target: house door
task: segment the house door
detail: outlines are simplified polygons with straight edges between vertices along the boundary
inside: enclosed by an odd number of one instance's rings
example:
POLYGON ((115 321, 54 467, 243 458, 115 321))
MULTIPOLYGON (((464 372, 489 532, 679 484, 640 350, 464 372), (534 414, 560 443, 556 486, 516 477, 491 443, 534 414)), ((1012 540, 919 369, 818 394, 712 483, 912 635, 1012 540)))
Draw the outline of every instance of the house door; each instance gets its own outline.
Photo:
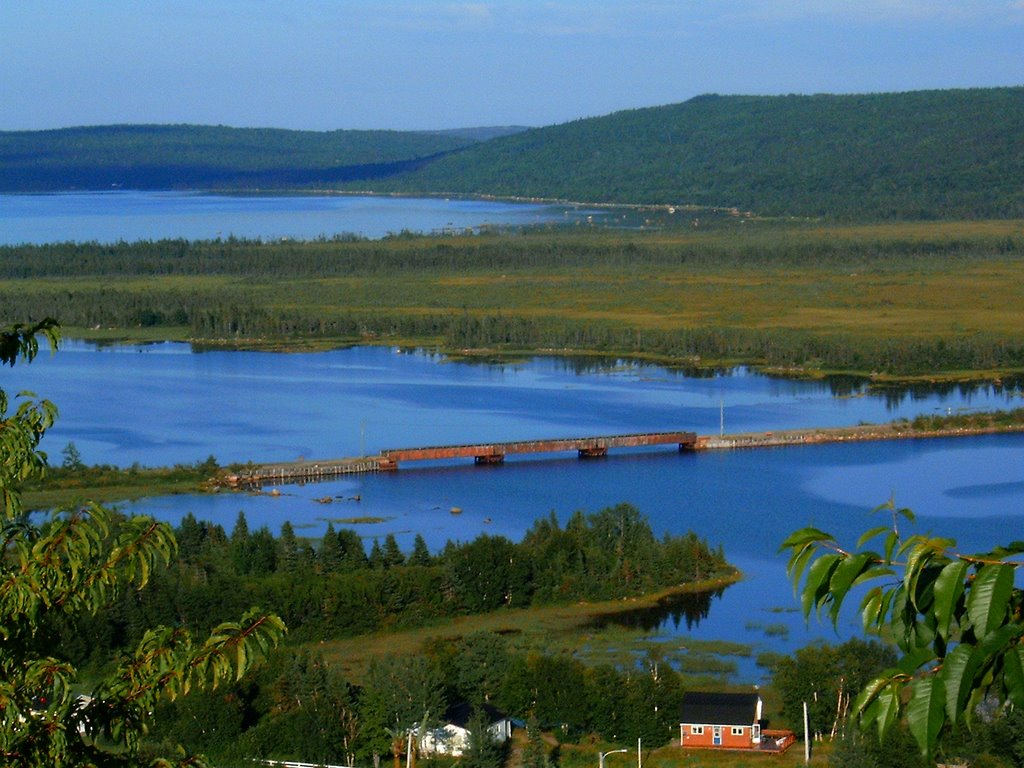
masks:
POLYGON ((713 745, 718 746, 722 745, 722 726, 713 726, 713 745))

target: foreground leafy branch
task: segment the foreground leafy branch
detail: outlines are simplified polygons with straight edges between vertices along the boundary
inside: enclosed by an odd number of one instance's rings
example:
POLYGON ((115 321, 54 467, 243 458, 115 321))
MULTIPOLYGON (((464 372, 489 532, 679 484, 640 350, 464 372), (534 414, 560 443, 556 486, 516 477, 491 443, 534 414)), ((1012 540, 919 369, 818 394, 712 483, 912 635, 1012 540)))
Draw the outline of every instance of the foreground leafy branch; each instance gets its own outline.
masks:
POLYGON ((1016 541, 988 552, 968 554, 958 552, 952 539, 915 535, 902 539, 897 524, 900 517, 913 521, 913 514, 890 501, 878 509, 892 512, 892 524, 867 530, 853 549, 843 548, 831 534, 811 527, 794 532, 781 547, 790 553, 788 572, 799 592, 805 617, 826 614, 835 626, 845 600, 852 592, 867 588, 859 606, 864 630, 891 639, 903 654, 897 664, 868 683, 853 704, 853 711, 863 727, 875 727, 882 738, 903 715, 923 754, 930 757, 939 747, 943 734, 958 724, 970 724, 973 713, 985 699, 1024 708, 1024 591, 1015 586, 1016 569, 1024 567, 1024 561, 1012 558, 1024 552, 1024 541, 1016 541), (865 547, 876 539, 881 542, 880 552, 865 547))
MULTIPOLYGON (((26 400, 12 416, 7 413, 7 397, 0 389, 0 487, 5 501, 0 516, 0 722, 0 764, 7 766, 41 766, 140 765, 140 745, 159 699, 172 699, 239 679, 279 643, 286 629, 279 617, 252 609, 237 622, 222 623, 201 643, 184 629, 161 627, 148 631, 133 653, 102 679, 85 680, 70 663, 53 655, 52 627, 54 619, 94 615, 127 590, 142 590, 156 566, 169 564, 178 549, 169 525, 144 517, 127 518, 95 504, 53 514, 42 527, 21 512, 21 483, 43 475, 47 459, 37 446, 57 413, 51 403, 26 400)), ((55 349, 59 338, 55 322, 46 321, 31 327, 19 326, 0 335, 0 362, 13 365, 19 360, 31 360, 37 352, 35 333, 45 334, 55 349)), ((181 758, 179 765, 201 765, 201 759, 181 758)), ((166 758, 156 758, 153 765, 172 765, 166 758)))

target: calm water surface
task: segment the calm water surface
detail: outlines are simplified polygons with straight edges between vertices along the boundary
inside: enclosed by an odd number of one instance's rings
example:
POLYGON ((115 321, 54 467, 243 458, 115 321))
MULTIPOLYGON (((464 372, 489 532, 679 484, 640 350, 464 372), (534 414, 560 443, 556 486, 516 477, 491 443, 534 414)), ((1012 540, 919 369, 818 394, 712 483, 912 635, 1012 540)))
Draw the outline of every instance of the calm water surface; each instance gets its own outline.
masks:
MULTIPOLYGON (((34 364, 4 371, 2 384, 10 391, 33 388, 57 403, 62 413, 45 446, 58 462, 61 447, 73 441, 87 462, 154 465, 198 461, 213 453, 222 462, 351 456, 391 447, 680 429, 702 433, 729 432, 880 422, 921 414, 1020 406, 1020 391, 988 387, 933 393, 875 395, 856 388, 837 396, 827 384, 772 379, 741 370, 709 378, 694 378, 653 366, 619 363, 581 370, 570 361, 544 358, 507 366, 454 364, 429 354, 382 348, 359 348, 312 354, 195 352, 181 343, 102 349, 70 342, 55 357, 43 353, 34 364)), ((357 528, 368 539, 393 533, 407 549, 418 531, 436 551, 447 539, 468 540, 482 532, 518 539, 534 520, 553 511, 563 520, 576 510, 593 511, 625 500, 649 517, 657 534, 693 530, 724 550, 747 577, 713 602, 709 615, 694 626, 668 620, 658 632, 671 639, 688 634, 754 643, 757 650, 788 650, 818 636, 835 638, 830 629, 802 622, 777 547, 794 528, 812 524, 839 533, 851 544, 867 526, 880 524, 868 511, 891 497, 919 513, 914 530, 952 536, 974 551, 1020 537, 1024 522, 1024 436, 991 436, 687 454, 666 450, 622 452, 591 462, 568 457, 510 459, 504 466, 478 467, 468 464, 407 465, 395 473, 359 476, 317 485, 284 487, 282 497, 229 494, 144 500, 126 508, 176 522, 186 511, 230 529, 243 509, 251 527, 267 525, 276 533, 286 518, 304 535, 320 536, 330 519, 375 515, 386 521, 357 528), (785 624, 789 635, 767 637, 764 626, 785 624), (330 505, 315 502, 325 496, 337 497, 330 505)), ((745 661, 739 676, 752 681, 761 673, 745 661)), ((850 618, 842 632, 855 631, 850 618)))
POLYGON ((156 240, 166 238, 209 239, 233 237, 265 240, 330 238, 348 233, 375 239, 405 230, 424 233, 452 230, 475 230, 487 226, 521 226, 554 222, 583 221, 606 214, 573 207, 488 201, 350 196, 229 196, 190 192, 118 191, 25 195, 0 195, 0 244, 63 242, 156 240))

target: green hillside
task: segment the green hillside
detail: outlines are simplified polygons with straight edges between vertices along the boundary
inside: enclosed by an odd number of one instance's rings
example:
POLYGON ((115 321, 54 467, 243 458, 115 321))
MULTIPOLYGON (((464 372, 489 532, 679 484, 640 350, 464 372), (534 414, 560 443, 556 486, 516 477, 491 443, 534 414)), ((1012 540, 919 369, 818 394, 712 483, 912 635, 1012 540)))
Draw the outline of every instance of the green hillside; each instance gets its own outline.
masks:
POLYGON ((338 131, 324 132, 179 125, 122 125, 39 131, 0 132, 0 191, 24 191, 126 188, 147 189, 229 187, 234 188, 273 187, 281 188, 336 184, 408 170, 425 157, 436 156, 476 142, 472 132, 462 133, 375 131, 338 131))
POLYGON ((677 105, 632 110, 540 129, 488 128, 425 132, 363 131, 316 132, 195 126, 119 126, 26 132, 0 132, 0 191, 131 188, 266 189, 312 188, 549 198, 595 203, 690 205, 738 209, 768 216, 825 217, 839 219, 1024 218, 1024 87, 858 95, 772 96, 701 96, 677 105))
POLYGON ((621 112, 495 139, 439 159, 414 172, 374 185, 380 189, 556 198, 590 202, 639 203, 733 207, 765 215, 827 216, 842 218, 1024 217, 1024 88, 1012 88, 932 91, 893 94, 750 97, 746 96, 702 96, 680 104, 621 112))

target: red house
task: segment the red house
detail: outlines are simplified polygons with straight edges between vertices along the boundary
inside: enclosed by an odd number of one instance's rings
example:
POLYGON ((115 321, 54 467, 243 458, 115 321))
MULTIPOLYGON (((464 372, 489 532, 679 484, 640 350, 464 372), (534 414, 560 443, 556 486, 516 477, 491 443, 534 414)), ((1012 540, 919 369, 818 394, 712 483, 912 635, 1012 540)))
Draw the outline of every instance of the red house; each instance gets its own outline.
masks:
POLYGON ((751 750, 763 748, 761 727, 763 702, 757 693, 731 693, 687 692, 683 697, 680 720, 680 745, 685 747, 735 749, 751 750))

